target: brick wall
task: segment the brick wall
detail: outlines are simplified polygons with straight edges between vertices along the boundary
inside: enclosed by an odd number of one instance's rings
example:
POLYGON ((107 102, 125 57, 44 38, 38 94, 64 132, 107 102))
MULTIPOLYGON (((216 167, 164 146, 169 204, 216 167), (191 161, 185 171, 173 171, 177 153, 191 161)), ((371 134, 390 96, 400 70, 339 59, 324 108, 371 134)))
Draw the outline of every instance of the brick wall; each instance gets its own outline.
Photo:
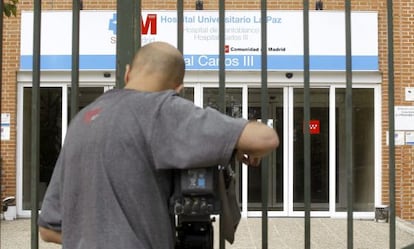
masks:
MULTIPOLYGON (((16 85, 16 74, 19 64, 20 30, 20 10, 32 10, 32 1, 21 0, 19 4, 19 13, 17 17, 5 18, 4 23, 3 73, 2 92, 2 113, 11 113, 12 117, 11 124, 11 141, 1 141, 1 151, 3 160, 2 181, 2 196, 15 195, 16 189, 16 110, 17 106, 16 85)), ((411 28, 414 24, 414 18, 413 14, 414 8, 411 0, 393 1, 394 15, 394 33, 395 51, 394 55, 395 79, 395 105, 413 105, 413 102, 404 102, 404 89, 408 86, 413 87, 414 69, 414 33, 411 28)), ((385 135, 388 128, 388 78, 387 49, 388 45, 387 32, 387 17, 386 0, 353 0, 351 10, 378 11, 379 15, 379 46, 380 68, 383 77, 382 92, 382 98, 383 108, 382 113, 383 125, 382 129, 383 143, 382 159, 383 181, 383 199, 386 204, 388 200, 388 149, 385 143, 385 135)), ((396 185, 397 215, 404 219, 414 220, 414 146, 397 146, 396 151, 396 185)), ((286 0, 284 1, 268 1, 268 9, 281 10, 301 10, 303 1, 299 0, 286 0)), ((226 9, 260 9, 261 1, 257 0, 242 1, 234 0, 226 0, 226 9)), ((84 10, 101 9, 116 10, 116 1, 104 1, 84 1, 84 10)), ((71 9, 72 1, 59 0, 42 1, 42 10, 50 10, 71 9)), ((153 1, 142 1, 142 8, 147 9, 176 9, 176 1, 153 1)), ((324 10, 344 10, 344 1, 332 0, 328 1, 324 0, 324 10)), ((204 10, 218 10, 218 1, 212 1, 204 0, 204 10)), ((195 9, 195 0, 184 0, 185 9, 195 9)), ((314 8, 315 1, 310 1, 310 9, 314 8)))

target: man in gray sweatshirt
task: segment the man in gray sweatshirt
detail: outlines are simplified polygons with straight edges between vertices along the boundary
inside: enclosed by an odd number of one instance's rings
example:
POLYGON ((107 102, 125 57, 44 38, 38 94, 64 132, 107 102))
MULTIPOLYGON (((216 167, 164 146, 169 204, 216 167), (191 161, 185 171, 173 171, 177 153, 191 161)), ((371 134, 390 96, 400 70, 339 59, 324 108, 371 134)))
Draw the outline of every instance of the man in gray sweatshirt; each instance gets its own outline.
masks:
POLYGON ((168 203, 173 184, 172 171, 176 169, 184 169, 227 165, 235 151, 240 161, 252 166, 259 166, 260 158, 276 148, 279 142, 276 132, 271 128, 261 123, 232 118, 210 108, 202 109, 177 95, 183 87, 185 67, 183 56, 175 47, 163 42, 155 42, 146 45, 139 49, 131 65, 127 66, 124 79, 126 84, 125 88, 110 90, 82 110, 71 122, 50 183, 43 202, 39 219, 40 233, 42 240, 63 244, 64 249, 112 249, 116 248, 129 249, 174 249, 173 225, 170 218, 168 203))

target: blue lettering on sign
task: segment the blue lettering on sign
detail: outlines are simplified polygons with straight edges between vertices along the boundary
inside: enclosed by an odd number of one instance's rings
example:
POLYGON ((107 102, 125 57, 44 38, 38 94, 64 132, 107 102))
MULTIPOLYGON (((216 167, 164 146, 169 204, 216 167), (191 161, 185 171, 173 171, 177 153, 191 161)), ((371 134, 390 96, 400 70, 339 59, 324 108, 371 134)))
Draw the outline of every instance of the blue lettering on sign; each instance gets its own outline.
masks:
POLYGON ((117 15, 118 14, 114 13, 112 19, 109 20, 109 30, 113 32, 113 35, 116 35, 117 33, 117 15))
MULTIPOLYGON (((283 20, 282 19, 281 17, 277 17, 267 16, 266 21, 267 19, 267 23, 277 24, 281 24, 283 20)), ((261 21, 261 17, 256 17, 255 15, 254 19, 254 23, 260 23, 261 21)))
POLYGON ((177 19, 176 17, 162 16, 161 17, 161 23, 177 23, 177 19))
MULTIPOLYGON (((146 20, 145 19, 145 23, 141 17, 141 34, 145 35, 148 34, 149 31, 151 35, 156 35, 157 33, 157 14, 148 14, 146 20)), ((109 20, 109 24, 108 29, 113 32, 113 35, 117 35, 117 15, 118 14, 114 13, 112 18, 109 20)))

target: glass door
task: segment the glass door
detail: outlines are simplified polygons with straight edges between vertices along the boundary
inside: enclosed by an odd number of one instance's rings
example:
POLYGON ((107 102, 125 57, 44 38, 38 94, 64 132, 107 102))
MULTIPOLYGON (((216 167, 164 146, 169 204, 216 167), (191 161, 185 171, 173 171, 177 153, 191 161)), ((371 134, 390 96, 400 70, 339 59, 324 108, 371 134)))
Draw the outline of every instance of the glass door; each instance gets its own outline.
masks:
MULTIPOLYGON (((354 203, 353 207, 355 212, 372 212, 375 207, 375 134, 375 118, 374 89, 353 89, 352 95, 353 97, 353 106, 352 110, 353 120, 352 124, 353 128, 353 181, 354 189, 353 191, 354 203)), ((336 152, 336 167, 335 182, 336 188, 335 197, 335 212, 347 212, 347 186, 345 158, 345 126, 346 122, 345 117, 345 89, 338 88, 335 95, 336 109, 336 152)))
MULTIPOLYGON (((311 207, 312 215, 325 216, 341 215, 346 209, 346 182, 344 158, 344 144, 345 108, 344 104, 345 92, 344 88, 328 87, 314 88, 310 89, 310 122, 309 127, 304 127, 304 88, 286 87, 268 89, 268 125, 272 127, 277 131, 280 141, 279 147, 269 155, 268 166, 268 186, 267 193, 269 216, 304 216, 304 129, 309 129, 310 136, 311 196, 311 207)), ((375 88, 355 88, 353 92, 354 164, 354 181, 355 187, 354 200, 356 212, 372 212, 375 201, 375 94, 375 88)), ((261 216, 262 200, 261 168, 246 167, 237 162, 233 167, 236 174, 236 189, 243 216, 261 216)), ((243 117, 253 121, 261 121, 261 88, 243 85, 239 87, 226 87, 225 106, 226 114, 235 117, 243 117)), ((203 107, 218 108, 218 88, 199 85, 188 96, 203 107)))
MULTIPOLYGON (((271 212, 277 211, 281 212, 286 210, 285 203, 286 198, 285 189, 285 178, 286 172, 284 169, 283 129, 284 130, 284 88, 269 88, 268 113, 268 125, 274 128, 278 132, 281 143, 278 149, 270 154, 268 163, 269 165, 268 207, 271 212)), ((261 168, 243 166, 241 163, 236 161, 232 165, 236 178, 236 194, 242 210, 243 215, 251 215, 255 216, 257 211, 261 210, 261 203, 262 199, 261 192, 261 168)), ((261 88, 248 88, 246 85, 241 87, 228 87, 225 91, 225 113, 230 116, 239 118, 243 117, 252 121, 261 121, 261 88)), ((200 96, 202 100, 202 107, 211 107, 219 110, 218 96, 219 88, 215 87, 202 86, 200 96)))
MULTIPOLYGON (((273 151, 269 156, 268 165, 269 170, 268 179, 268 211, 284 211, 284 169, 283 164, 284 160, 283 153, 283 127, 284 129, 283 116, 284 111, 283 108, 284 105, 283 88, 270 88, 268 93, 269 97, 268 104, 268 120, 267 124, 275 129, 279 135, 280 145, 277 150, 273 151)), ((260 211, 262 206, 261 167, 248 167, 248 211, 260 211)), ((257 88, 248 88, 248 120, 260 121, 262 115, 261 110, 261 89, 257 88)))
MULTIPOLYGON (((39 159, 39 202, 41 203, 52 174, 63 140, 69 118, 70 108, 70 88, 62 85, 61 86, 45 87, 40 87, 40 136, 39 159)), ((23 212, 31 209, 31 137, 32 121, 31 116, 32 86, 21 87, 21 109, 22 131, 20 137, 20 166, 19 164, 21 178, 18 192, 21 200, 16 200, 20 203, 19 208, 23 212)), ((104 87, 79 87, 79 110, 90 103, 103 93, 105 89, 104 87)))
MULTIPOLYGON (((39 199, 42 200, 54 168, 61 145, 62 137, 62 87, 42 87, 40 90, 40 134, 39 138, 40 142, 39 155, 39 199)), ((23 87, 23 134, 22 149, 23 153, 22 157, 23 167, 22 178, 23 176, 22 201, 22 210, 29 210, 31 207, 31 150, 32 118, 31 106, 32 98, 32 87, 23 87)))
POLYGON ((293 146, 292 175, 293 207, 293 211, 304 211, 304 143, 304 129, 309 129, 310 134, 311 180, 311 211, 329 211, 329 155, 329 89, 325 88, 319 89, 310 89, 310 118, 309 127, 304 127, 304 105, 303 100, 304 90, 296 87, 293 91, 293 146))

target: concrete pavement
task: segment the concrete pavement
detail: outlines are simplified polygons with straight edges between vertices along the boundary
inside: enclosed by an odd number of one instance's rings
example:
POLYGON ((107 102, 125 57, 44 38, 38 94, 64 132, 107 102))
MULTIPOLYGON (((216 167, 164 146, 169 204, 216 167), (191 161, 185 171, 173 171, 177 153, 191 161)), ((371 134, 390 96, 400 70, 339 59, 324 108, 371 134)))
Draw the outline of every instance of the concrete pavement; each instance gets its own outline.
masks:
MULTIPOLYGON (((268 249, 297 249, 304 248, 304 218, 269 218, 268 227, 268 249)), ((311 248, 320 249, 336 249, 347 248, 347 219, 320 218, 311 218, 311 248)), ((384 249, 389 248, 389 223, 374 222, 373 220, 354 220, 354 249, 384 249)), ((19 219, 12 221, 1 221, 0 249, 30 249, 30 219, 19 219)), ((226 242, 226 248, 231 249, 259 249, 262 247, 261 238, 261 218, 243 218, 237 230, 235 241, 233 246, 226 242)), ((396 248, 404 248, 414 243, 414 224, 397 219, 396 240, 396 248)), ((45 243, 40 240, 39 249, 55 249, 62 248, 58 245, 45 243)), ((219 238, 218 220, 214 222, 215 230, 215 249, 219 248, 218 238, 219 238)))

